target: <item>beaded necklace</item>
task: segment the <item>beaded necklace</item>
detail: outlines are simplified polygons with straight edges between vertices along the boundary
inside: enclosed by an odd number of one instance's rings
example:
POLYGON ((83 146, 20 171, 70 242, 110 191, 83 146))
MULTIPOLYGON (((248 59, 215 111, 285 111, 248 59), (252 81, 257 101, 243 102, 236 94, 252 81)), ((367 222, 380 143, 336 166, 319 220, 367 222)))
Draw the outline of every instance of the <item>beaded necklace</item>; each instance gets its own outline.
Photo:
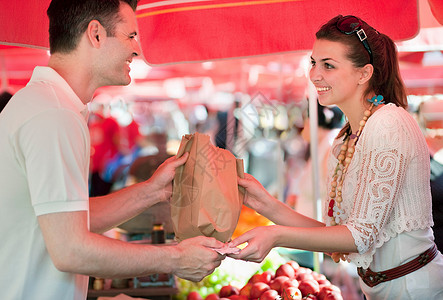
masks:
POLYGON ((343 221, 347 219, 347 215, 341 205, 343 200, 342 195, 342 189, 345 176, 355 151, 355 146, 364 128, 369 117, 371 116, 373 107, 384 103, 382 95, 378 95, 366 100, 372 104, 364 113, 363 119, 359 122, 359 128, 355 134, 352 133, 350 129, 346 134, 338 156, 338 162, 333 174, 329 195, 329 203, 327 215, 332 218, 331 225, 338 225, 343 219, 343 221))

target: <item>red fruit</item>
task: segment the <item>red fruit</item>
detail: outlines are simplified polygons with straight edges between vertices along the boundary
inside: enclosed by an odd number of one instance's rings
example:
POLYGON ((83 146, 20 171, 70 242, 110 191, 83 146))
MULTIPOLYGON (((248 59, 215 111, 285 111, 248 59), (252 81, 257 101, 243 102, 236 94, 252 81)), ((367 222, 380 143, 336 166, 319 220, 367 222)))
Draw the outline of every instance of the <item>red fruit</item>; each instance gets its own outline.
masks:
POLYGON ((301 291, 303 296, 306 296, 310 294, 317 295, 319 292, 319 286, 318 282, 312 279, 313 280, 307 280, 300 282, 299 287, 298 287, 301 291))
POLYGON ((291 265, 295 271, 299 269, 300 266, 299 265, 296 261, 291 261, 293 260, 289 261, 288 260, 287 264, 291 265))
POLYGON ((311 273, 315 280, 317 281, 326 279, 326 276, 323 274, 321 274, 317 272, 314 271, 311 273))
POLYGON ((298 288, 299 284, 299 282, 295 279, 289 279, 287 280, 281 284, 281 293, 283 293, 285 289, 289 287, 293 287, 298 288))
POLYGON ((203 300, 202 296, 196 291, 191 291, 187 296, 187 300, 203 300))
POLYGON ((333 293, 332 292, 341 294, 341 292, 339 288, 336 286, 331 284, 327 286, 324 286, 320 287, 320 289, 318 295, 317 295, 320 300, 324 300, 326 295, 329 293, 333 293))
POLYGON ((298 274, 299 273, 311 273, 313 272, 310 268, 300 267, 298 268, 296 273, 298 274))
POLYGON ((251 276, 251 277, 248 281, 248 283, 252 283, 261 282, 261 274, 255 274, 251 276))
POLYGON ((283 300, 301 300, 302 298, 302 293, 298 288, 294 287, 288 287, 282 291, 281 296, 283 300))
POLYGON ((277 277, 280 276, 286 276, 290 278, 294 278, 295 274, 295 272, 294 268, 290 265, 286 263, 287 264, 281 264, 283 265, 279 266, 275 273, 276 278, 277 277))
POLYGON ((261 274, 260 273, 260 277, 261 281, 267 284, 271 283, 270 282, 273 278, 273 273, 270 271, 266 271, 261 274))
POLYGON ((250 298, 252 299, 259 298, 262 294, 264 292, 270 289, 270 286, 263 282, 257 282, 253 284, 250 291, 250 298))
POLYGON ((252 288, 253 283, 249 282, 245 284, 246 285, 242 287, 239 292, 239 295, 241 295, 245 296, 249 298, 250 296, 251 286, 252 288))
POLYGON ((343 300, 343 298, 341 294, 341 293, 334 291, 332 291, 327 294, 326 295, 324 299, 325 300, 343 300))
POLYGON ((302 281, 309 280, 315 280, 312 274, 310 273, 300 273, 298 274, 297 274, 295 278, 300 282, 302 281))
POLYGON ((264 292, 263 293, 260 297, 260 300, 275 300, 279 297, 279 293, 275 290, 271 289, 264 292))
POLYGON ((232 295, 228 297, 228 299, 233 300, 248 300, 249 298, 245 296, 241 295, 232 295))
POLYGON ((271 289, 273 289, 281 293, 281 287, 284 282, 290 279, 286 276, 279 276, 277 277, 276 277, 271 281, 269 285, 271 289))
POLYGON ((310 294, 309 295, 302 298, 304 300, 318 300, 318 297, 314 295, 310 294))
POLYGON ((322 280, 317 280, 318 284, 319 282, 320 288, 324 286, 328 286, 332 284, 331 283, 329 280, 325 279, 320 279, 322 280))
POLYGON ((207 295, 205 299, 206 300, 220 300, 220 298, 218 294, 216 293, 212 293, 208 295, 207 295))
POLYGON ((239 293, 239 289, 231 285, 226 285, 221 288, 219 292, 219 297, 222 298, 227 298, 232 295, 238 295, 239 293))

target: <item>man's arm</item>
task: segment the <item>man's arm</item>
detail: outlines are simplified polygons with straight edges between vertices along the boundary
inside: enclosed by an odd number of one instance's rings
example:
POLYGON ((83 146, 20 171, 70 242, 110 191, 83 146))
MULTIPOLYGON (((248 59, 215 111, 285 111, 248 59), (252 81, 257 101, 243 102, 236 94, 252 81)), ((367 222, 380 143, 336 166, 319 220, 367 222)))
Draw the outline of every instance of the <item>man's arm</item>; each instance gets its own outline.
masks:
POLYGON ((87 211, 82 211, 72 212, 56 213, 41 215, 38 219, 48 251, 55 266, 60 271, 69 272, 104 278, 126 278, 136 276, 143 276, 155 273, 170 273, 189 280, 198 281, 218 267, 224 257, 208 247, 221 248, 224 244, 212 238, 200 237, 188 240, 176 245, 164 245, 160 246, 133 244, 109 238, 90 232, 87 227, 87 211))
POLYGON ((189 153, 185 153, 182 157, 176 158, 175 156, 168 159, 163 163, 158 168, 149 180, 128 187, 105 196, 90 198, 90 228, 91 232, 102 233, 134 217, 153 205, 161 201, 168 201, 172 194, 172 181, 175 175, 175 169, 185 163, 189 153))

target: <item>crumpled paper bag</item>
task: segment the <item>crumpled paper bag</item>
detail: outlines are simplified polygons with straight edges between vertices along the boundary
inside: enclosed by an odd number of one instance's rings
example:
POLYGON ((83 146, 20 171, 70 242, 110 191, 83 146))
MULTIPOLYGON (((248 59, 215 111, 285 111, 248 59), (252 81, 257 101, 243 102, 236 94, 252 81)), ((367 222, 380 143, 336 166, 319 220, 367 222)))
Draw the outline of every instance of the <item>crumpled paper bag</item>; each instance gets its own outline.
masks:
POLYGON ((243 160, 235 158, 233 154, 227 150, 216 147, 211 144, 209 136, 198 133, 183 136, 177 155, 180 158, 185 152, 189 152, 189 157, 184 165, 176 169, 176 173, 173 183, 173 192, 171 202, 171 217, 176 240, 180 241, 189 238, 202 235, 215 238, 220 241, 225 242, 229 241, 237 225, 243 203, 244 188, 238 186, 237 176, 244 178, 243 160))

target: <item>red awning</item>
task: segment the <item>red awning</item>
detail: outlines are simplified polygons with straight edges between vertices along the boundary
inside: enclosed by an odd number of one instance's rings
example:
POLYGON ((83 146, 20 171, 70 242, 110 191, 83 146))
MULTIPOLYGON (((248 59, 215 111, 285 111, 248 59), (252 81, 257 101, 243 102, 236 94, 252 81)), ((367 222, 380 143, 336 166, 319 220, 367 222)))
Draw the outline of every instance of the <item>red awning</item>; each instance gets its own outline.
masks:
POLYGON ((386 33, 395 40, 405 40, 414 37, 419 31, 417 0, 386 0, 366 1, 344 0, 340 1, 318 0, 266 0, 244 1, 210 1, 206 0, 194 1, 158 1, 140 0, 137 13, 143 50, 147 61, 152 64, 211 60, 225 58, 245 57, 264 54, 311 49, 316 32, 324 22, 339 14, 353 14, 361 17, 380 31, 386 33))
MULTIPOLYGON (((328 19, 338 14, 354 14, 360 16, 380 31, 389 34, 395 41, 408 40, 399 43, 402 49, 414 51, 429 51, 416 46, 429 44, 436 49, 443 49, 443 28, 438 22, 443 23, 443 0, 379 0, 366 2, 346 0, 335 1, 317 0, 290 0, 216 1, 206 0, 158 1, 140 0, 137 12, 142 46, 147 61, 154 65, 162 65, 151 70, 146 80, 162 80, 166 78, 189 76, 212 76, 214 83, 232 80, 243 86, 247 70, 238 66, 244 62, 246 66, 255 64, 264 65, 277 61, 292 62, 296 69, 299 50, 309 50, 312 46, 314 35, 320 25, 328 19), (213 60, 212 67, 208 69, 202 68, 201 64, 194 62, 213 60), (247 61, 221 59, 248 57, 247 61), (263 55, 255 63, 252 57, 263 55), (280 56, 264 54, 288 53, 280 56), (195 63, 176 64, 180 62, 193 62, 195 63), (298 52, 290 56, 289 52, 298 52)), ((48 45, 48 23, 45 11, 51 0, 29 1, 17 0, 15 1, 0 1, 0 19, 2 26, 0 33, 0 65, 2 86, 6 82, 9 86, 18 87, 22 86, 28 81, 34 66, 47 64, 48 56, 45 50, 5 46, 1 44, 23 45, 46 49, 48 45)), ((265 89, 264 84, 275 90, 275 80, 285 79, 285 74, 272 73, 260 75, 256 80, 260 90, 265 89)), ((413 71, 403 73, 408 76, 413 71)))
MULTIPOLYGON (((158 64, 188 61, 200 61, 311 49, 315 33, 323 22, 338 14, 355 14, 366 20, 380 31, 386 33, 395 40, 403 40, 411 38, 418 33, 419 25, 416 0, 379 0, 369 1, 343 0, 339 1, 319 0, 270 0, 236 1, 221 0, 217 1, 204 0, 184 1, 160 1, 140 0, 137 13, 142 46, 147 61, 152 64, 158 64)), ((35 47, 48 47, 48 22, 45 12, 50 0, 33 1, 18 0, 14 1, 0 1, 0 17, 2 28, 0 35, 0 43, 19 45, 31 45, 35 47)))

